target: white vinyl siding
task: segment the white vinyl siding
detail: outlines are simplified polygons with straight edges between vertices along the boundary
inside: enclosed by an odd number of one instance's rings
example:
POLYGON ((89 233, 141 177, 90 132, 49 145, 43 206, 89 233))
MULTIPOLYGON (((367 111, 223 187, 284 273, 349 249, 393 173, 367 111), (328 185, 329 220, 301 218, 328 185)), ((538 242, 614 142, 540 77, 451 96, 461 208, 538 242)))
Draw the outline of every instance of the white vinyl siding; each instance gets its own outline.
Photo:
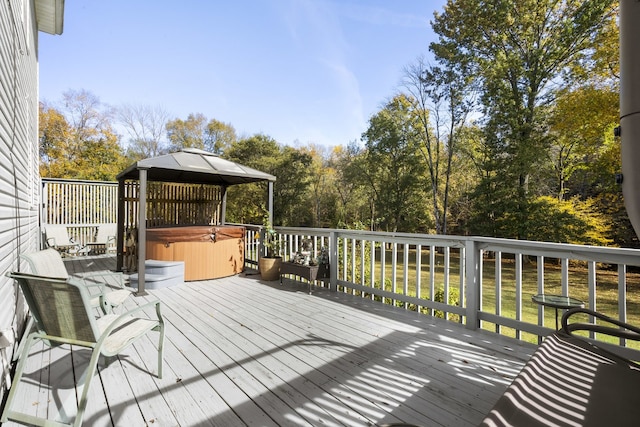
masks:
POLYGON ((16 335, 22 331, 25 312, 24 303, 13 281, 4 276, 7 271, 19 268, 18 254, 37 250, 39 237, 38 226, 39 179, 38 172, 38 91, 37 33, 34 13, 35 8, 33 0, 8 0, 0 3, 0 335, 0 370, 0 400, 6 394, 9 365, 15 345, 4 347, 1 343, 16 340, 16 335))

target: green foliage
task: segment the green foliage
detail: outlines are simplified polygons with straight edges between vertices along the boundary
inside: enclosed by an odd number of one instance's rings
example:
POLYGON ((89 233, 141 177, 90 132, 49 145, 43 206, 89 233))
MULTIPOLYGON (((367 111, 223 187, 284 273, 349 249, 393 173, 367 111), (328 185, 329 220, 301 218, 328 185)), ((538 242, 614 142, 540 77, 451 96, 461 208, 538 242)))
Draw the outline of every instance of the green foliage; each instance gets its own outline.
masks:
POLYGON ((594 209, 594 203, 590 201, 585 202, 576 197, 566 201, 561 201, 556 198, 545 196, 541 196, 532 202, 529 211, 529 218, 527 229, 531 236, 535 236, 535 240, 557 242, 606 246, 612 242, 608 237, 610 226, 603 216, 594 209))
POLYGON ((335 170, 335 182, 333 187, 338 205, 335 207, 336 216, 333 221, 334 227, 343 228, 345 224, 356 223, 368 224, 366 229, 373 230, 375 223, 375 204, 374 189, 368 183, 365 172, 367 168, 366 161, 366 151, 353 142, 347 146, 334 148, 328 162, 329 166, 335 170))
POLYGON ((274 186, 274 216, 282 226, 313 226, 311 209, 313 205, 309 202, 307 197, 310 186, 312 157, 307 153, 287 146, 281 148, 279 161, 275 166, 273 174, 278 178, 274 186))
POLYGON ((127 166, 127 161, 108 120, 108 111, 102 111, 102 105, 96 97, 85 91, 70 91, 65 94, 66 114, 50 106, 41 103, 39 113, 39 130, 40 172, 43 177, 113 181, 119 172, 127 166))
MULTIPOLYGON (((280 149, 274 138, 259 134, 233 142, 222 156, 227 159, 267 173, 273 174, 277 162, 280 156, 280 149)), ((228 220, 233 222, 258 224, 262 222, 263 216, 263 207, 267 202, 267 183, 254 183, 229 187, 227 197, 227 210, 228 220)), ((274 218, 274 222, 278 223, 278 219, 274 218)))
MULTIPOLYGON (((445 295, 444 288, 439 288, 436 292, 434 296, 434 301, 454 306, 460 306, 460 300, 459 289, 457 288, 450 287, 448 301, 446 301, 445 295)), ((458 322, 460 318, 458 314, 448 314, 447 319, 456 322, 458 322)), ((440 310, 434 310, 434 316, 440 318, 445 318, 445 313, 440 310)))
POLYGON ((205 116, 199 113, 195 114, 191 113, 186 120, 176 119, 170 121, 166 123, 167 136, 171 146, 170 151, 177 151, 183 148, 191 148, 204 149, 204 133, 206 125, 206 120, 205 116))
POLYGON ((363 135, 367 150, 365 154, 362 174, 374 197, 374 206, 376 210, 376 216, 380 218, 380 228, 387 231, 395 231, 399 230, 414 231, 421 228, 421 215, 414 213, 426 211, 424 187, 425 164, 419 150, 419 136, 422 126, 419 119, 413 112, 411 100, 400 94, 387 103, 384 108, 369 120, 369 127, 363 135))
MULTIPOLYGON (((592 85, 585 85, 572 90, 566 90, 559 92, 550 121, 550 132, 553 138, 549 153, 556 181, 553 185, 557 190, 558 197, 562 199, 566 196, 580 195, 585 198, 592 196, 597 189, 591 185, 598 183, 615 182, 610 178, 621 166, 619 160, 608 156, 606 152, 613 142, 613 128, 618 124, 619 110, 619 94, 611 88, 599 88, 592 85), (611 175, 603 177, 603 171, 611 175), (602 164, 606 158, 608 164, 602 164)), ((609 187, 610 192, 618 189, 609 187)))
POLYGON ((223 154, 237 139, 235 128, 231 124, 222 122, 212 118, 205 127, 204 140, 204 150, 217 154, 223 154))
POLYGON ((264 238, 262 243, 266 250, 266 257, 272 258, 281 256, 282 242, 279 235, 275 230, 269 220, 268 212, 265 212, 263 219, 263 234, 264 238))
POLYGON ((300 148, 300 150, 309 155, 310 163, 308 169, 308 188, 305 200, 305 206, 307 206, 310 212, 309 214, 310 224, 316 227, 327 227, 332 228, 336 226, 336 219, 339 202, 337 193, 334 189, 336 188, 337 170, 330 164, 329 157, 332 152, 326 147, 310 144, 309 146, 300 148))
MULTIPOLYGON (((274 186, 274 222, 284 226, 292 226, 311 225, 309 205, 306 200, 311 172, 310 166, 312 161, 310 154, 288 147, 282 147, 271 137, 259 134, 233 143, 226 151, 223 157, 239 163, 276 176, 277 180, 274 186)), ((228 204, 231 221, 260 223, 262 212, 258 207, 266 203, 267 191, 264 183, 249 185, 244 185, 240 188, 231 188, 228 195, 228 204)))
POLYGON ((473 105, 470 95, 472 88, 469 78, 469 73, 461 62, 445 63, 444 67, 428 65, 422 56, 415 63, 405 69, 403 85, 410 95, 409 99, 412 104, 412 111, 421 124, 416 140, 427 167, 428 175, 425 180, 431 188, 428 192, 436 234, 447 234, 447 227, 452 190, 459 181, 455 178, 463 174, 454 173, 462 166, 457 155, 460 146, 464 141, 464 131, 468 115, 473 105))
POLYGON ((528 234, 525 228, 530 198, 546 190, 537 172, 542 170, 550 141, 546 132, 548 125, 549 102, 554 99, 550 84, 558 79, 572 62, 584 57, 593 47, 593 37, 608 21, 613 11, 609 0, 583 2, 570 0, 561 2, 530 0, 507 1, 499 0, 448 1, 443 14, 436 14, 432 28, 441 38, 430 46, 438 61, 444 64, 463 64, 463 68, 470 71, 479 86, 484 123, 484 141, 492 154, 482 166, 485 191, 500 187, 499 191, 515 201, 509 205, 509 212, 492 209, 499 218, 510 218, 509 237, 523 238, 528 234))

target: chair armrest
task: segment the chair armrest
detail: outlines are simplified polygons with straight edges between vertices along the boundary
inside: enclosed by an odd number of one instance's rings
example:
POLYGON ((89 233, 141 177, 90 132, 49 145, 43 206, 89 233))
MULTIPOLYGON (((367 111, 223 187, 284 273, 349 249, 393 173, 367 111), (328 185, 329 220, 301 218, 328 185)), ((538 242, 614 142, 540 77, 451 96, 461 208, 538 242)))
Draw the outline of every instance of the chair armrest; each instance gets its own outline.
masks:
POLYGON ((584 330, 591 331, 625 339, 640 341, 640 328, 607 316, 601 313, 585 308, 574 308, 567 311, 562 317, 562 330, 566 333, 570 335, 575 331, 584 330), (597 324, 587 323, 581 322, 569 323, 569 318, 579 313, 590 315, 608 324, 618 326, 618 328, 597 324))
POLYGON ((132 315, 136 313, 150 308, 154 308, 156 312, 159 321, 162 317, 160 311, 160 307, 161 301, 156 299, 153 300, 148 302, 140 305, 119 315, 110 325, 104 332, 111 331, 124 321, 130 320, 132 315))
MULTIPOLYGON (((102 347, 103 342, 121 325, 130 321, 135 318, 133 315, 144 310, 151 308, 155 308, 158 325, 165 324, 161 312, 160 308, 161 300, 154 300, 141 305, 120 315, 116 318, 102 331, 97 343, 97 347, 102 347)), ((147 320, 154 320, 150 316, 147 320)))

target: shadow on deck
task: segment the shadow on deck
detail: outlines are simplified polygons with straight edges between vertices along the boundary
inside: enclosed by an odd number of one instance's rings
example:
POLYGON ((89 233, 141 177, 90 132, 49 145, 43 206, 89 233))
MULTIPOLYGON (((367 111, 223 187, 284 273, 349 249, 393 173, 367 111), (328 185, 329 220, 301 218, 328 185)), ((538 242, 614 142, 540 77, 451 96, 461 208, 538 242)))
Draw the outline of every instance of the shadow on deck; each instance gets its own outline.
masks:
MULTIPOLYGON (((462 426, 479 424, 534 350, 533 346, 483 331, 470 331, 459 325, 319 287, 309 296, 306 284, 287 280, 281 285, 277 282, 262 282, 257 275, 242 275, 210 281, 193 282, 149 292, 149 296, 130 298, 131 307, 153 298, 160 298, 167 327, 164 361, 164 377, 160 380, 148 372, 155 372, 155 336, 136 344, 107 366, 103 364, 90 392, 90 402, 84 420, 84 425, 277 426, 372 426, 390 423, 406 423, 425 426, 440 425, 462 426)), ((61 413, 73 414, 75 399, 73 377, 79 375, 88 356, 85 351, 74 351, 64 348, 41 348, 30 356, 29 387, 22 401, 35 413, 53 419, 61 413)), ((78 272, 114 268, 115 257, 66 259, 69 271, 78 272)))

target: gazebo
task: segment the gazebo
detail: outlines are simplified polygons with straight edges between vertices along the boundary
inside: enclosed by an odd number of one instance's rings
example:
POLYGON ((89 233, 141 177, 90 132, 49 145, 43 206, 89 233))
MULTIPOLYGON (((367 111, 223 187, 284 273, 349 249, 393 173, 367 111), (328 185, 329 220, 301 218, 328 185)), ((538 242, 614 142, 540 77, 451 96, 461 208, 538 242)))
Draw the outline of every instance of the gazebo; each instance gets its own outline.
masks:
MULTIPOLYGON (((127 168, 118 175, 118 193, 117 270, 123 270, 125 229, 135 227, 137 231, 137 266, 139 287, 138 292, 144 295, 147 224, 151 220, 147 216, 149 209, 147 202, 148 198, 149 183, 172 183, 215 187, 219 189, 198 202, 197 210, 201 211, 206 209, 206 215, 221 225, 225 225, 227 188, 232 185, 266 181, 268 185, 267 204, 270 222, 273 218, 273 184, 276 180, 275 176, 223 159, 212 153, 197 149, 184 149, 180 151, 138 161, 127 168)), ((163 203, 179 211, 183 203, 182 194, 167 191, 163 196, 163 203)), ((171 216, 165 214, 164 223, 169 226, 190 225, 178 222, 178 215, 173 215, 172 222, 166 218, 171 216)), ((200 212, 189 217, 188 221, 202 220, 204 213, 200 212)))

